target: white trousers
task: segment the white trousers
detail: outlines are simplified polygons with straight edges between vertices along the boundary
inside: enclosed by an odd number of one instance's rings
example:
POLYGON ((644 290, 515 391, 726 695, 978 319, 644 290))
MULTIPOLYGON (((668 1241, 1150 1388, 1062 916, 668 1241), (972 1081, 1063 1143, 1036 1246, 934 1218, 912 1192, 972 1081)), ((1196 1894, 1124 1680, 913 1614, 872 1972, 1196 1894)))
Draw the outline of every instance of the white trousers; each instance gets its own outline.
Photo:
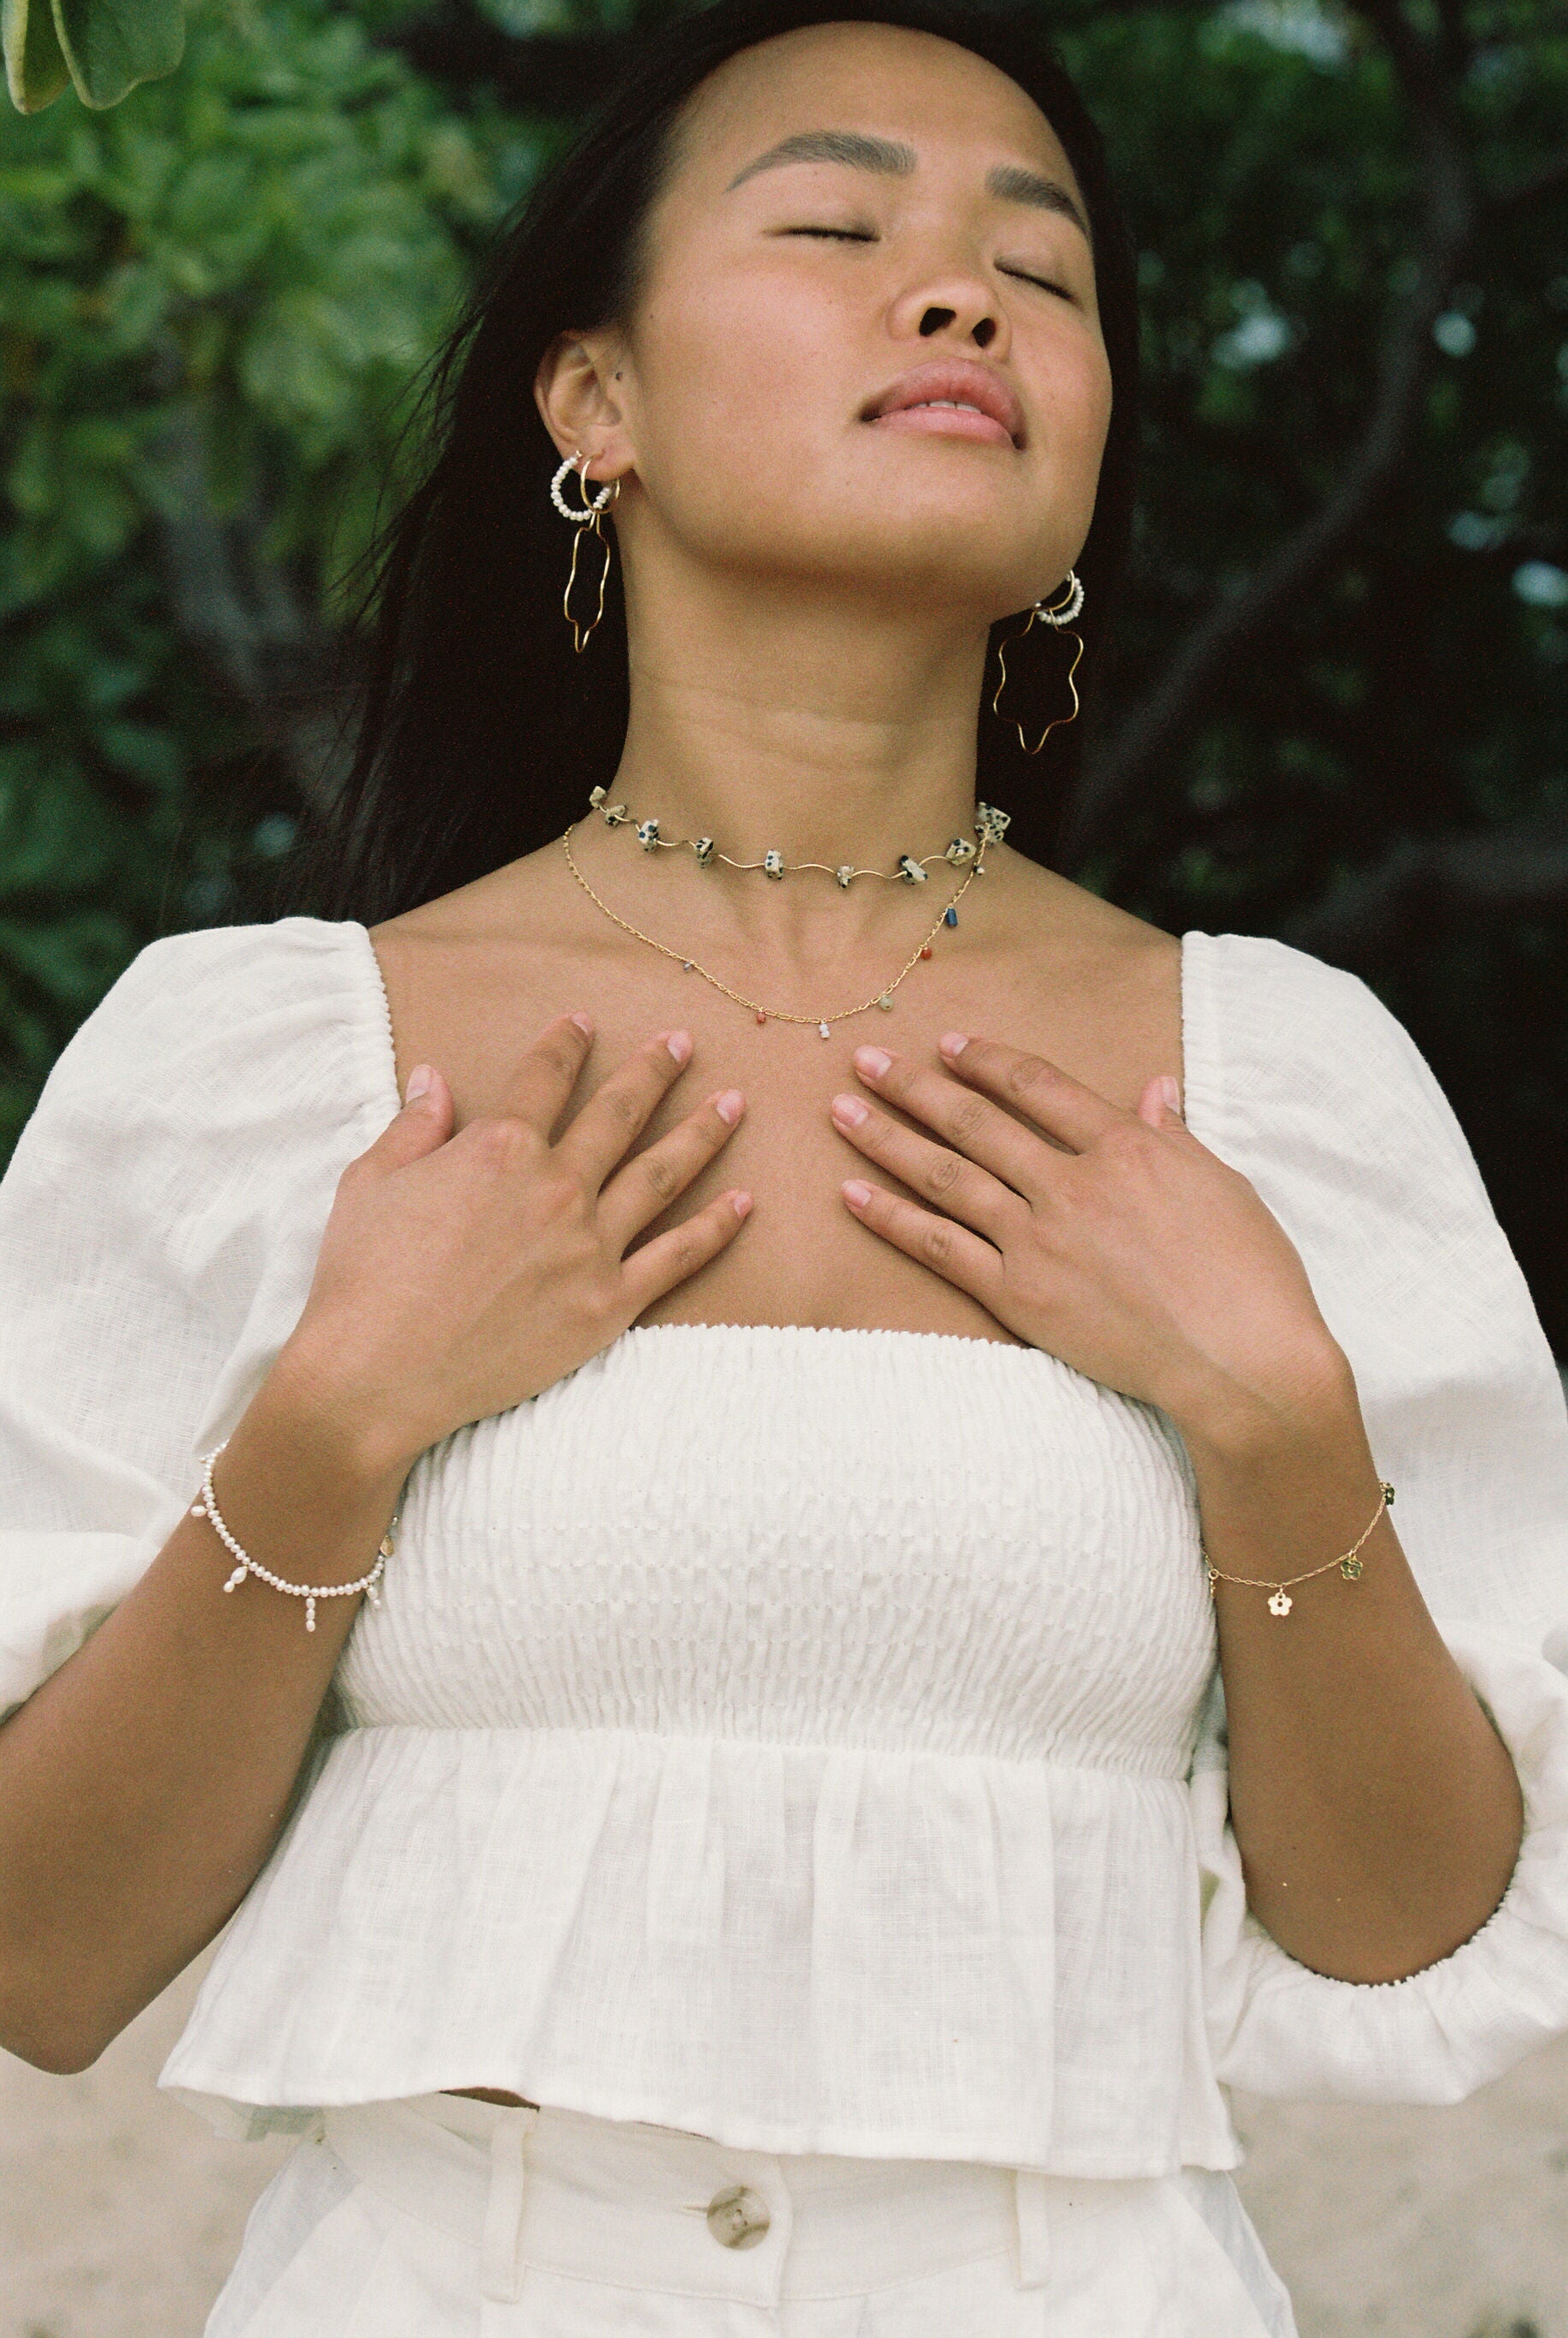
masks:
POLYGON ((326 2114, 256 2205, 239 2261, 207 2323, 207 2338, 1297 2338, 1289 2306, 1227 2176, 1191 2169, 1171 2178, 1115 2182, 1045 2177, 979 2164, 770 2155, 739 2150, 678 2130, 554 2110, 508 2109, 458 2097, 434 2096, 326 2114))

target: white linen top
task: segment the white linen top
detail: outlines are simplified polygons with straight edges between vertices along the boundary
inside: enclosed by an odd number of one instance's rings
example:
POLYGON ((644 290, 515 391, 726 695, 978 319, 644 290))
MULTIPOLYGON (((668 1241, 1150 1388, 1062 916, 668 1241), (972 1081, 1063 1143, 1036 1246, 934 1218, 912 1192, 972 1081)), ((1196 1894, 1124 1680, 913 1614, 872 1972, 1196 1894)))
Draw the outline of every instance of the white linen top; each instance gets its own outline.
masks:
MULTIPOLYGON (((316 2108, 476 2086, 767 2151, 986 2160, 1058 2176, 1132 2177, 1238 2163, 1223 2088, 1437 2102, 1465 2095, 1568 2021, 1568 1418, 1545 1341, 1457 1125, 1409 1039, 1359 981, 1269 940, 1191 933, 1182 945, 1186 1116, 1198 1136, 1251 1179, 1294 1240, 1357 1375, 1380 1470, 1397 1483, 1400 1533, 1436 1617, 1507 1743, 1524 1785, 1529 1829, 1505 1901, 1471 1941, 1410 1979, 1365 1988, 1312 1974, 1250 1916, 1226 1807, 1223 1717, 1189 1467, 1171 1423, 1034 1350, 947 1336, 786 1327, 641 1327, 532 1401, 446 1439, 414 1470, 382 1608, 361 1611, 339 1666, 333 1719, 289 1825, 228 1930, 163 2080, 235 2131, 302 2123, 316 2108)), ((358 924, 291 919, 167 939, 144 951, 63 1055, 0 1192, 0 1710, 21 1701, 102 1620, 158 1550, 192 1492, 196 1455, 229 1433, 299 1315, 338 1174, 398 1108, 387 1006, 368 935, 358 924)))

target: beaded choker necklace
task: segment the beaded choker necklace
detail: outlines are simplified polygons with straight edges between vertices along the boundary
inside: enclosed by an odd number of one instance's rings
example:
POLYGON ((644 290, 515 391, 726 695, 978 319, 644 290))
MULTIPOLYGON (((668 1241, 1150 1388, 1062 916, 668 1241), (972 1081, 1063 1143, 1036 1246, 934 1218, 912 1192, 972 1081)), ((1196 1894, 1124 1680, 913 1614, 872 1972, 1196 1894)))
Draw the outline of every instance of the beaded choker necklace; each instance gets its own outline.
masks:
POLYGON ((832 875, 842 890, 863 876, 913 884, 927 882, 929 868, 941 862, 960 869, 979 860, 987 845, 1000 841, 1011 817, 981 801, 976 804, 974 841, 956 837, 942 851, 919 859, 903 853, 893 870, 814 862, 787 863, 779 850, 768 850, 760 860, 740 861, 717 850, 712 837, 669 839, 662 834, 659 818, 638 820, 624 804, 609 804, 605 789, 600 785, 591 791, 590 804, 611 828, 632 825, 644 851, 690 850, 703 869, 720 863, 742 872, 759 871, 776 881, 789 874, 813 869, 832 875))
POLYGON ((580 869, 570 846, 577 821, 562 837, 563 849, 573 878, 598 909, 621 930, 703 980, 738 1006, 752 1013, 759 1026, 772 1021, 816 1028, 826 1041, 834 1024, 860 1016, 874 1007, 891 1012, 894 993, 917 964, 931 958, 933 943, 939 931, 958 926, 958 907, 974 879, 985 873, 985 850, 1001 840, 1011 816, 982 802, 976 805, 974 841, 956 838, 942 852, 919 860, 906 853, 893 871, 809 862, 788 865, 779 852, 769 850, 760 861, 741 862, 718 851, 711 838, 675 839, 662 836, 658 819, 637 821, 623 804, 609 805, 604 788, 594 788, 589 802, 611 828, 633 825, 643 850, 691 850, 703 869, 719 862, 741 871, 760 870, 771 880, 808 869, 831 874, 843 890, 860 876, 874 876, 916 885, 926 883, 930 865, 943 862, 963 872, 956 889, 918 947, 883 989, 861 1001, 822 1015, 803 1015, 768 1007, 731 987, 694 958, 654 938, 615 912, 602 899, 580 869))

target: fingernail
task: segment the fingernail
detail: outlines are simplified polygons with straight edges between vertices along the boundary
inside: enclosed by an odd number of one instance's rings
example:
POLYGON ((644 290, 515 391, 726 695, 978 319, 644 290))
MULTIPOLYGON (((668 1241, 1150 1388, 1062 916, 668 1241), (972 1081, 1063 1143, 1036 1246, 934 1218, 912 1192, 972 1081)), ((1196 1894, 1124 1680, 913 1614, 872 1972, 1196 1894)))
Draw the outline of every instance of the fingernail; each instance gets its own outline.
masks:
POLYGON ((585 1038, 591 1038, 593 1035, 593 1023, 591 1017, 584 1012, 580 1010, 572 1012, 569 1018, 585 1038))
POLYGON ((429 1091, 433 1084, 434 1075, 432 1067, 427 1065, 421 1065, 415 1067, 409 1075, 405 1094, 405 1103, 411 1104, 417 1101, 429 1091))
POLYGON ((873 1078, 883 1076, 889 1066, 892 1059, 889 1054, 878 1047, 867 1046, 856 1049, 853 1059, 858 1070, 873 1078))
POLYGON ((665 1044, 671 1056, 678 1065, 684 1065, 689 1059, 692 1051, 692 1041, 690 1034, 682 1029, 665 1034, 665 1044))
POLYGON ((1159 1084, 1161 1101, 1170 1111, 1179 1115, 1181 1111, 1181 1093, 1179 1084, 1174 1076, 1161 1076, 1159 1084))
POLYGON ((956 1057, 962 1054, 968 1043, 966 1035, 957 1032, 950 1032, 942 1036, 939 1041, 939 1050, 944 1056, 956 1057))
POLYGON ((731 1089, 721 1094, 715 1100, 715 1109, 720 1118, 728 1125, 733 1126, 739 1120, 744 1108, 744 1098, 741 1091, 731 1089))
POLYGON ((741 1191, 734 1194, 731 1197, 732 1205, 738 1218, 743 1220, 750 1214, 753 1205, 753 1197, 750 1192, 741 1191))
POLYGON ((867 1183, 852 1178, 842 1184, 841 1191, 846 1201, 853 1207, 863 1207, 871 1200, 872 1189, 867 1183))
POLYGON ((831 1107, 832 1115, 837 1122, 853 1126, 859 1126, 867 1118, 867 1108, 859 1099, 848 1095, 841 1095, 834 1097, 831 1107))

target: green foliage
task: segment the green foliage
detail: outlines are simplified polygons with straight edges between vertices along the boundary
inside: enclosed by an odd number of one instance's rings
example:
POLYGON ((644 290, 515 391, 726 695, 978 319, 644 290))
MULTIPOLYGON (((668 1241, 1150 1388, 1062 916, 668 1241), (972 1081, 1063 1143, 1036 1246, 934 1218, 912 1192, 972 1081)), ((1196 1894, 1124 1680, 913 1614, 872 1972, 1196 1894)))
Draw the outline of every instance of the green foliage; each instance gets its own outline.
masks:
POLYGON ((49 105, 72 83, 83 103, 97 109, 115 105, 139 83, 171 73, 180 63, 184 43, 183 0, 3 0, 3 34, 8 86, 15 105, 27 113, 49 105))
POLYGON ((264 911, 269 874, 300 803, 276 762, 258 761, 254 720, 178 633, 170 543, 198 516, 246 553, 260 597, 284 595, 312 617, 369 535, 382 483, 394 467, 401 400, 457 309, 480 238, 533 162, 531 133, 481 110, 458 115, 327 0, 237 1, 197 12, 183 67, 113 113, 84 114, 72 103, 28 120, 0 114, 0 481, 8 508, 0 543, 0 612, 9 636, 0 682, 0 1141, 15 1135, 58 1045, 137 948, 162 925, 208 922, 246 902, 264 911))

